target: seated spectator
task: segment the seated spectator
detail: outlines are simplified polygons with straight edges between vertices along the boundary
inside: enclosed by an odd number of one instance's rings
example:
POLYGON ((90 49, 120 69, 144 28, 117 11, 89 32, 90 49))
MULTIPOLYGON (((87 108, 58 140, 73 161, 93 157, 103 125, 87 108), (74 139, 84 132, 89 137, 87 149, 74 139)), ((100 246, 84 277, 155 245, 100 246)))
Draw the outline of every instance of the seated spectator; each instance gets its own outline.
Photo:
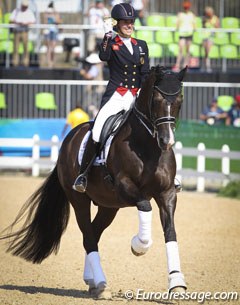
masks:
POLYGON ((14 37, 14 43, 13 62, 13 66, 18 66, 19 64, 19 46, 22 41, 24 53, 23 56, 23 64, 25 67, 29 66, 29 62, 28 41, 28 37, 29 25, 36 23, 36 19, 33 12, 29 9, 29 1, 27 0, 22 0, 20 9, 18 8, 14 9, 10 16, 10 23, 12 23, 16 25, 17 26, 13 29, 14 37))
POLYGON ((201 120, 209 125, 215 125, 224 124, 225 119, 227 114, 217 105, 217 98, 214 98, 211 103, 210 105, 205 108, 200 116, 200 120, 201 120))
POLYGON ((235 103, 234 103, 229 111, 228 110, 226 121, 226 125, 231 125, 236 127, 240 127, 240 94, 238 95, 236 95, 235 99, 235 103))
POLYGON ((68 114, 67 119, 62 132, 62 136, 63 138, 66 132, 69 127, 72 129, 81 124, 90 120, 89 115, 81 108, 80 103, 77 103, 76 107, 68 114))
POLYGON ((101 79, 103 78, 100 76, 102 69, 102 62, 99 57, 97 53, 92 53, 87 57, 86 57, 83 63, 83 67, 80 71, 80 75, 86 80, 101 79))

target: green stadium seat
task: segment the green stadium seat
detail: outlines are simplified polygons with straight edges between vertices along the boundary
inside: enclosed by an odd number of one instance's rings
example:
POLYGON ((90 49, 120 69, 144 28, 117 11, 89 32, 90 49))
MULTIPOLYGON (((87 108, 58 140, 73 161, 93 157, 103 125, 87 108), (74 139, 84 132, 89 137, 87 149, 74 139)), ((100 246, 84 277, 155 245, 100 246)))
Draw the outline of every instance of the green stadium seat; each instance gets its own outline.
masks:
POLYGON ((200 49, 201 51, 201 49, 199 45, 195 44, 191 44, 190 48, 190 52, 191 56, 195 57, 199 57, 197 58, 201 57, 200 49))
POLYGON ((220 45, 224 45, 229 44, 229 37, 228 33, 224 32, 216 32, 214 36, 214 40, 213 38, 214 44, 220 45))
POLYGON ((134 26, 138 26, 136 27, 141 26, 141 23, 138 17, 137 19, 136 17, 135 21, 134 26))
POLYGON ((0 92, 0 109, 6 109, 7 107, 6 103, 5 94, 2 92, 0 92))
POLYGON ((149 58, 161 58, 163 55, 163 51, 162 46, 157 43, 150 43, 149 45, 148 43, 149 53, 149 58))
POLYGON ((233 44, 237 46, 240 46, 240 32, 233 32, 230 34, 230 38, 231 44, 233 44))
POLYGON ((5 13, 3 16, 3 23, 8 24, 9 22, 11 13, 5 13))
POLYGON ((237 46, 228 44, 229 45, 226 45, 220 46, 220 54, 221 58, 232 59, 238 59, 238 53, 237 46))
MULTIPOLYGON (((28 41, 28 50, 31 54, 32 53, 34 48, 33 47, 33 42, 32 41, 28 41)), ((19 54, 23 54, 24 52, 23 48, 23 44, 21 43, 20 42, 19 49, 19 54)))
POLYGON ((156 26, 163 27, 165 26, 165 18, 161 15, 151 15, 147 16, 147 21, 146 19, 147 26, 158 27, 156 26))
POLYGON ((148 43, 153 43, 154 41, 154 33, 153 31, 145 30, 140 30, 138 31, 137 31, 136 35, 137 39, 145 40, 148 43))
POLYGON ((175 31, 173 35, 174 37, 174 42, 177 43, 179 42, 179 31, 175 31))
POLYGON ((175 15, 170 15, 172 16, 167 16, 165 19, 166 23, 166 27, 172 27, 176 28, 177 16, 175 15))
POLYGON ((0 51, 1 53, 5 53, 7 52, 11 54, 13 53, 14 46, 13 45, 13 41, 11 40, 2 40, 4 41, 0 41, 0 51))
POLYGON ((193 34, 193 43, 196 44, 202 45, 203 41, 206 36, 204 32, 202 30, 201 32, 195 31, 193 34))
POLYGON ((8 38, 8 29, 4 28, 0 28, 0 40, 7 40, 8 38))
POLYGON ((217 101, 218 106, 224 110, 224 111, 228 111, 231 107, 234 102, 234 98, 231 96, 225 95, 221 95, 223 96, 218 96, 217 101))
POLYGON ((222 18, 221 24, 222 28, 227 29, 235 29, 239 28, 239 22, 238 18, 232 17, 226 17, 222 18))
MULTIPOLYGON (((212 45, 212 46, 209 53, 209 58, 212 59, 220 59, 220 55, 219 48, 217 45, 212 45)), ((205 52, 204 48, 202 48, 203 52, 203 56, 205 56, 205 52)))
POLYGON ((42 93, 37 93, 35 97, 35 104, 36 108, 46 110, 53 110, 57 109, 57 105, 55 103, 55 99, 54 94, 47 92, 40 92, 42 93))
POLYGON ((197 17, 195 18, 196 22, 196 28, 203 28, 202 18, 201 17, 197 17))
POLYGON ((166 54, 166 56, 177 57, 179 51, 179 47, 178 44, 174 43, 170 43, 172 44, 167 45, 166 54))
POLYGON ((173 35, 171 31, 156 31, 155 36, 155 41, 159 43, 159 44, 163 44, 166 45, 170 43, 173 43, 173 35))

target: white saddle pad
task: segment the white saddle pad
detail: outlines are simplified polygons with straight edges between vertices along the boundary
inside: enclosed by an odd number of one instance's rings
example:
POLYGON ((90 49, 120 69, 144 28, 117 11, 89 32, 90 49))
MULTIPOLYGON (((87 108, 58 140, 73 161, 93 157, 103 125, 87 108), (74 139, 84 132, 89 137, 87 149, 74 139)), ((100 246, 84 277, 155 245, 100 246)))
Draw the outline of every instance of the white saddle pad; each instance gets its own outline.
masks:
MULTIPOLYGON (((101 152, 100 156, 96 158, 93 165, 98 166, 106 163, 106 162, 110 147, 113 137, 114 136, 110 136, 107 140, 105 145, 102 151, 101 152)), ((86 144, 91 133, 91 131, 88 131, 85 135, 81 143, 79 151, 78 158, 79 165, 81 165, 82 160, 84 151, 86 146, 86 144)))

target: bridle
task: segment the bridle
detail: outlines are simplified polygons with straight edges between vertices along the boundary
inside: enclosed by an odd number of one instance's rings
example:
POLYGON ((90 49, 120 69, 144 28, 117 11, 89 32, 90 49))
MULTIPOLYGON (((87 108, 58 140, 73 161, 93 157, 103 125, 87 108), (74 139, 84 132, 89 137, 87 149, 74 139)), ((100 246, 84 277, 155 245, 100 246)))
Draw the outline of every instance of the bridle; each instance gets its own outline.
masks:
POLYGON ((136 102, 133 108, 133 112, 143 126, 147 129, 150 134, 154 137, 157 135, 158 126, 164 124, 168 123, 169 124, 175 124, 176 120, 176 118, 170 115, 170 107, 172 103, 170 98, 176 96, 181 92, 182 88, 182 83, 175 92, 172 93, 166 92, 159 88, 158 86, 154 85, 152 88, 152 93, 149 99, 148 106, 150 117, 149 117, 143 113, 136 107, 136 102), (154 90, 157 90, 167 101, 167 105, 169 108, 168 115, 154 119, 152 113, 152 107, 154 90))

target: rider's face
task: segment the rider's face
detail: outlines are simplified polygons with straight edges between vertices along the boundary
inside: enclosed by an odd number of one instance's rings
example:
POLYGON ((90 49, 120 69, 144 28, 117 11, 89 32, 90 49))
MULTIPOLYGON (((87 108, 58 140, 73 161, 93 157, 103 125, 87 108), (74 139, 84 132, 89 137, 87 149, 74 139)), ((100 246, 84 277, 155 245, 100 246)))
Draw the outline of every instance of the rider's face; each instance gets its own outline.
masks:
POLYGON ((118 23, 118 27, 120 34, 122 34, 127 37, 130 37, 131 36, 134 29, 134 20, 132 19, 128 20, 119 20, 118 23))

